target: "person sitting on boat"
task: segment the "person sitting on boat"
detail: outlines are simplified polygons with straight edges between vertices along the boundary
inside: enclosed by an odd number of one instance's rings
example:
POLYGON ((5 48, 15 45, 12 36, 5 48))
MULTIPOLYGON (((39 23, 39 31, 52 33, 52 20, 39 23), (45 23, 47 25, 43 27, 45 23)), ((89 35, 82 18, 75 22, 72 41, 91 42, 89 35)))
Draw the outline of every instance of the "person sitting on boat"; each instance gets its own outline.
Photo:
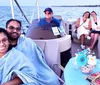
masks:
POLYGON ((43 26, 44 28, 44 30, 52 30, 49 28, 54 27, 60 27, 60 21, 57 19, 53 17, 53 10, 52 9, 48 7, 49 8, 47 8, 44 10, 45 18, 41 18, 39 22, 38 21, 38 26, 43 26))
POLYGON ((97 41, 100 34, 100 18, 98 17, 96 12, 94 11, 92 11, 91 14, 92 17, 91 22, 92 26, 91 37, 91 45, 89 47, 90 49, 94 49, 93 48, 96 42, 97 41))
POLYGON ((9 34, 10 38, 10 40, 9 40, 11 45, 10 46, 10 47, 14 47, 21 52, 25 54, 25 56, 27 56, 30 60, 35 68, 36 68, 38 80, 38 84, 35 85, 60 85, 58 79, 56 75, 53 71, 47 64, 45 60, 45 57, 43 52, 32 39, 28 38, 23 35, 22 37, 21 34, 21 28, 22 26, 20 21, 15 19, 11 19, 7 21, 6 24, 6 29, 9 34))
POLYGON ((83 14, 83 17, 79 18, 76 22, 77 36, 78 39, 80 39, 81 47, 82 49, 86 49, 85 48, 84 42, 85 38, 89 37, 90 38, 88 35, 89 35, 91 27, 91 20, 89 19, 90 17, 90 13, 91 12, 87 11, 83 14))
POLYGON ((27 85, 31 83, 33 84, 31 85, 39 85, 37 82, 36 77, 38 80, 37 76, 37 73, 31 62, 29 60, 24 54, 17 50, 18 49, 12 48, 13 49, 9 50, 9 36, 7 32, 4 28, 0 28, 0 85, 15 85, 26 84, 24 85, 28 84, 27 85))

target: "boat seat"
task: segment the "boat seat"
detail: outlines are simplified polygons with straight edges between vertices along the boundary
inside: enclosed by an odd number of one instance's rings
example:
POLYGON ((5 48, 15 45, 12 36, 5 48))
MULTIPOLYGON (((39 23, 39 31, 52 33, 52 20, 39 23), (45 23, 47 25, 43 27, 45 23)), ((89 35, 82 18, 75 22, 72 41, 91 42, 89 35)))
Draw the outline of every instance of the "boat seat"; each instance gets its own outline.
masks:
MULTIPOLYGON (((57 74, 57 76, 60 82, 60 85, 67 85, 65 83, 64 74, 62 74, 60 78, 57 74)), ((64 67, 62 65, 58 64, 54 64, 53 67, 57 66, 59 68, 63 71, 61 72, 64 72, 64 67)))
POLYGON ((46 57, 45 56, 47 64, 51 67, 49 68, 52 68, 57 75, 60 76, 60 69, 57 67, 53 68, 53 65, 56 64, 61 64, 60 55, 60 53, 70 49, 71 47, 71 39, 70 35, 66 35, 63 37, 59 38, 58 39, 56 35, 55 37, 51 31, 43 30, 42 30, 39 28, 35 29, 29 29, 26 34, 26 36, 31 38, 31 40, 32 38, 35 43, 36 41, 36 43, 43 51, 46 57))
POLYGON ((61 21, 62 20, 62 16, 60 15, 54 15, 53 17, 61 21))

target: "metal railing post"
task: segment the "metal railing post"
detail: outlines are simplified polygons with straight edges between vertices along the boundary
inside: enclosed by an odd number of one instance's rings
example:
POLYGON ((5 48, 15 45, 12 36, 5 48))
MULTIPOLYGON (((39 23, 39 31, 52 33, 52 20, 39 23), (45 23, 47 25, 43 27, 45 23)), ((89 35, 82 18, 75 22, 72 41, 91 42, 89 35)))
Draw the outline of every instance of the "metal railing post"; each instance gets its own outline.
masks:
POLYGON ((11 10, 13 20, 15 18, 14 13, 14 9, 13 0, 10 0, 11 10))

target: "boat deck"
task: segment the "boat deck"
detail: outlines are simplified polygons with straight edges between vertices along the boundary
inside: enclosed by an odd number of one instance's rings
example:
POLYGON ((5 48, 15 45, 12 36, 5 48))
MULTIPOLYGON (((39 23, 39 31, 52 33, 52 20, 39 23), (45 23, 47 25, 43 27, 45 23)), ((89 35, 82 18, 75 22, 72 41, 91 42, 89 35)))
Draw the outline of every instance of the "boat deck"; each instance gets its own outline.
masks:
MULTIPOLYGON (((83 50, 80 48, 80 44, 72 41, 71 50, 71 54, 73 58, 75 56, 75 52, 76 53, 78 52, 83 50)), ((98 54, 97 45, 95 45, 94 49, 91 51, 94 52, 98 59, 98 54)))

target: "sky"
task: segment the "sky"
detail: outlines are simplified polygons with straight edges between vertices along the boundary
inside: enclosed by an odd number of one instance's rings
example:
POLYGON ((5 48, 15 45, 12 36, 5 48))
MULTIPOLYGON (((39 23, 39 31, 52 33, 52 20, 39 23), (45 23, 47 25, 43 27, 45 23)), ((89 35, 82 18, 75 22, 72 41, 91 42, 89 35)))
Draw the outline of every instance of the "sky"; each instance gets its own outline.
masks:
MULTIPOLYGON (((39 5, 42 6, 53 6, 56 5, 54 6, 65 5, 100 5, 100 0, 38 0, 39 5)), ((32 6, 36 5, 36 0, 17 0, 20 4, 22 6, 32 6)), ((0 6, 9 6, 10 4, 10 0, 0 0, 0 6)))

